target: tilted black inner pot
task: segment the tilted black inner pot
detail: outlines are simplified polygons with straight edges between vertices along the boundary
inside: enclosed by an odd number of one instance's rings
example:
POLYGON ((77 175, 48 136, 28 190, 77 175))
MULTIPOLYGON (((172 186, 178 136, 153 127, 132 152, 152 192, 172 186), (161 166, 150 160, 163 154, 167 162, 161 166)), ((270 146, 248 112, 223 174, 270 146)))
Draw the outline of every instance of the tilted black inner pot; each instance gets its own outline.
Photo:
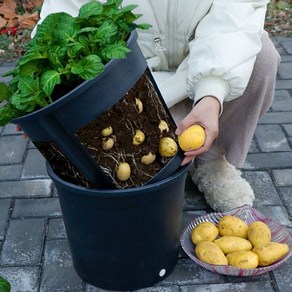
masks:
MULTIPOLYGON (((128 46, 131 50, 126 59, 115 59, 106 64, 104 72, 93 80, 86 81, 50 105, 37 111, 11 121, 20 126, 28 135, 33 142, 37 145, 38 142, 52 142, 57 145, 58 150, 78 169, 81 174, 98 188, 115 188, 109 178, 80 142, 74 134, 74 132, 91 121, 104 112, 122 98, 135 84, 147 68, 147 63, 137 43, 137 32, 133 31, 130 36, 128 42, 128 46)), ((165 169, 165 175, 160 173, 158 179, 168 176, 178 168, 183 158, 181 151, 170 161, 165 169)))

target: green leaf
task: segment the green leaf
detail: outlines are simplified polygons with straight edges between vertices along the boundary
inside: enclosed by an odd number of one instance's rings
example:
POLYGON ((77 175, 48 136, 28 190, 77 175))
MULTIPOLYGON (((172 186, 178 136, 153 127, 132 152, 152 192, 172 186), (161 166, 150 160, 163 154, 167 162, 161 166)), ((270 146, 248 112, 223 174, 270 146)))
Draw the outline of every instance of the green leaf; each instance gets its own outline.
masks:
POLYGON ((123 13, 121 14, 132 11, 133 10, 139 6, 136 4, 131 4, 133 5, 128 5, 124 7, 120 10, 120 13, 123 13))
POLYGON ((26 63, 22 66, 21 65, 20 70, 19 72, 20 76, 31 76, 31 77, 35 75, 35 74, 41 70, 40 65, 40 64, 37 60, 33 60, 26 63))
MULTIPOLYGON (((53 37, 58 37, 62 40, 63 40, 62 36, 55 32, 64 31, 66 34, 65 39, 67 38, 68 34, 68 33, 72 30, 68 27, 75 22, 74 18, 70 15, 68 13, 62 12, 58 12, 60 13, 53 13, 46 16, 42 23, 37 26, 37 29, 36 34, 34 37, 35 41, 41 44, 49 46, 51 43, 56 42, 53 37), (64 29, 62 28, 65 27, 64 29)), ((75 29, 75 25, 72 29, 73 30, 75 29)), ((57 41, 60 41, 58 38, 57 41)))
POLYGON ((104 71, 104 66, 102 63, 100 58, 96 55, 89 55, 84 58, 74 66, 72 66, 71 70, 73 74, 79 75, 82 79, 87 80, 93 79, 94 78, 104 71))
POLYGON ((8 100, 9 96, 9 90, 7 84, 6 84, 3 82, 1 82, 0 85, 0 102, 5 101, 3 100, 8 100))
POLYGON ((24 65, 24 64, 33 60, 37 60, 46 59, 47 57, 47 53, 44 53, 39 50, 32 49, 32 50, 27 51, 25 55, 24 55, 19 59, 18 64, 20 66, 24 65))
POLYGON ((79 29, 78 25, 76 23, 75 18, 68 14, 64 14, 62 19, 59 24, 58 29, 55 30, 52 34, 54 43, 56 43, 59 45, 63 46, 70 42, 71 41, 73 41, 79 29))
POLYGON ((61 80, 60 73, 54 70, 50 70, 45 72, 44 73, 41 77, 41 86, 43 91, 47 96, 51 96, 56 85, 61 83, 61 80))
POLYGON ((109 0, 102 5, 104 6, 112 6, 116 7, 116 8, 120 6, 123 1, 124 0, 109 0))
POLYGON ((97 1, 93 2, 90 2, 85 4, 80 8, 79 13, 79 17, 86 18, 90 17, 91 16, 97 16, 101 14, 103 10, 103 7, 101 3, 97 1))
POLYGON ((96 42, 104 44, 108 43, 112 41, 114 36, 116 36, 118 33, 118 27, 114 22, 110 21, 107 21, 103 22, 99 29, 95 32, 94 37, 94 42, 96 42))
POLYGON ((121 59, 126 58, 126 54, 130 52, 131 50, 127 47, 125 42, 123 41, 121 41, 115 44, 111 44, 107 46, 104 48, 103 49, 101 53, 104 58, 109 60, 112 59, 121 59))
POLYGON ((79 42, 73 42, 75 43, 71 43, 67 45, 68 50, 67 51, 68 56, 73 59, 78 53, 79 52, 84 49, 84 45, 79 42))
POLYGON ((23 96, 31 96, 35 94, 35 92, 39 90, 39 87, 38 80, 37 80, 30 76, 24 76, 20 78, 18 84, 18 88, 23 96))
POLYGON ((147 30, 148 29, 152 27, 152 25, 145 23, 140 23, 142 24, 138 24, 137 27, 139 29, 147 30))
MULTIPOLYGON (((3 292, 10 292, 11 288, 11 286, 9 282, 5 279, 1 277, 0 278, 0 291, 3 292)), ((2 116, 2 114, 0 114, 1 118, 2 116)))
POLYGON ((11 98, 11 105, 17 109, 17 110, 25 113, 28 112, 32 112, 35 108, 37 104, 35 101, 37 99, 37 95, 36 93, 32 95, 28 96, 23 96, 21 93, 17 92, 13 94, 13 95, 11 98))
POLYGON ((15 74, 18 70, 15 68, 6 72, 1 75, 3 77, 7 77, 15 74))

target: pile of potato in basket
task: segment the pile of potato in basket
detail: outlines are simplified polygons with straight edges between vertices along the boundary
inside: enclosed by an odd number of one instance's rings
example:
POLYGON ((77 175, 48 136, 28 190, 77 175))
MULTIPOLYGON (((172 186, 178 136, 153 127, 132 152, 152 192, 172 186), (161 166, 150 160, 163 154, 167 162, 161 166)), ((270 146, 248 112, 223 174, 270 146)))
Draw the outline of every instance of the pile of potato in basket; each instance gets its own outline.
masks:
POLYGON ((228 215, 221 217, 217 225, 209 221, 200 223, 193 228, 192 233, 192 241, 195 245, 195 254, 200 260, 209 264, 220 265, 228 265, 244 269, 251 269, 268 266, 276 262, 289 252, 289 247, 286 243, 275 242, 271 241, 271 231, 267 224, 261 221, 255 221, 248 226, 243 220, 235 216, 228 215))

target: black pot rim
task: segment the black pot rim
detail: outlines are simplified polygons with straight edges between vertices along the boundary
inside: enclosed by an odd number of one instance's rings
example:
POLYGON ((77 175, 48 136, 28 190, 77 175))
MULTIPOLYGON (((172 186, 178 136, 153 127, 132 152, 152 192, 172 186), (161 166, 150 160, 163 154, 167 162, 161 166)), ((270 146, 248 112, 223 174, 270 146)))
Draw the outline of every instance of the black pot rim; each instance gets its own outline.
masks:
POLYGON ((180 176, 188 171, 191 164, 191 162, 188 164, 181 167, 172 175, 164 179, 150 184, 146 184, 142 186, 138 187, 131 188, 125 189, 98 189, 83 187, 66 181, 60 178, 52 169, 49 163, 46 161, 46 167, 49 177, 56 183, 62 185, 62 187, 76 193, 81 193, 85 195, 91 196, 110 197, 108 198, 115 197, 125 197, 134 196, 141 192, 150 190, 150 189, 154 192, 165 185, 171 183, 180 177, 180 176))

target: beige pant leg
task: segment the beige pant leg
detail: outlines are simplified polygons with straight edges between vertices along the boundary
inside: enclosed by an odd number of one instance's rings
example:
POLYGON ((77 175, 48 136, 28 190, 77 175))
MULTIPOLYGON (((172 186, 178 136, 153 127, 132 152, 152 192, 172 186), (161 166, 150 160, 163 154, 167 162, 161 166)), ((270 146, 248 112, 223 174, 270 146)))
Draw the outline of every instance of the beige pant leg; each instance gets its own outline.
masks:
MULTIPOLYGON (((219 136, 214 142, 209 152, 198 157, 198 163, 203 162, 225 154, 227 160, 233 165, 240 168, 243 166, 255 131, 259 118, 264 115, 271 105, 273 100, 277 69, 280 59, 279 55, 267 33, 264 33, 262 39, 262 49, 258 54, 250 80, 246 89, 243 95, 231 101, 224 102, 223 107, 223 112, 220 118, 219 131, 219 136)), ((187 99, 171 108, 170 111, 177 123, 183 119, 188 114, 192 107, 192 101, 187 99)))
POLYGON ((218 145, 224 148, 227 161, 239 168, 243 166, 257 125, 259 120, 267 111, 273 102, 276 79, 277 69, 280 61, 280 57, 277 51, 267 33, 264 33, 262 40, 263 47, 257 57, 251 77, 247 87, 243 95, 237 99, 224 103, 223 108, 223 113, 220 118, 219 131, 219 135, 214 144, 214 146, 218 145))

